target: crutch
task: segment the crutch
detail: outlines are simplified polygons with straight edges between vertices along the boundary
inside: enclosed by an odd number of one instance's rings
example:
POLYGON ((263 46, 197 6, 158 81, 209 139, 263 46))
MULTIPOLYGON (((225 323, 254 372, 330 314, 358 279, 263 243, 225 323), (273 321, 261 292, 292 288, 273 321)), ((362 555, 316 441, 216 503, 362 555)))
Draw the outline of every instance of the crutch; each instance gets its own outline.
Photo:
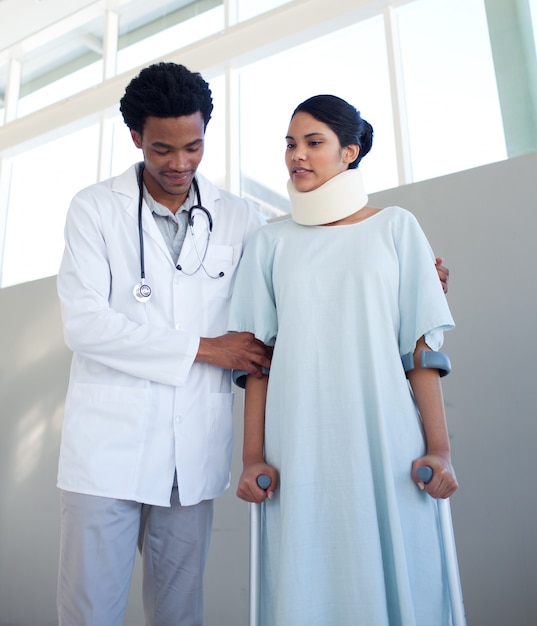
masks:
MULTIPOLYGON (((466 620, 458 564, 451 514, 449 499, 437 499, 438 512, 446 563, 447 574, 453 626, 466 626, 466 620)), ((431 467, 427 466, 422 466, 417 469, 417 476, 424 483, 428 483, 432 479, 433 471, 431 467)))
MULTIPOLYGON (((249 606, 249 626, 258 626, 259 622, 259 598, 260 594, 259 583, 259 570, 260 566, 259 553, 260 531, 260 505, 255 503, 249 503, 250 521, 250 569, 249 592, 250 603, 249 606)), ((257 483, 259 487, 266 490, 270 485, 271 481, 269 475, 262 474, 257 477, 257 483)))

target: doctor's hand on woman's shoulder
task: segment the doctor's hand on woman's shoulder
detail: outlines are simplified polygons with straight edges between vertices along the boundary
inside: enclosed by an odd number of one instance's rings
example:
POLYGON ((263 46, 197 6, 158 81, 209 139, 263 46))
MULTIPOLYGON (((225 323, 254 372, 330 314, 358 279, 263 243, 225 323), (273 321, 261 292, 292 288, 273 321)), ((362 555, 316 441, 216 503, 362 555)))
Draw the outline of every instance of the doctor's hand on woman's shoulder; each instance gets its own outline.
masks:
POLYGON ((208 363, 226 369, 232 369, 243 370, 257 377, 262 376, 262 367, 270 368, 270 361, 273 350, 254 337, 253 333, 245 332, 234 332, 213 338, 201 337, 197 355, 194 361, 208 363))

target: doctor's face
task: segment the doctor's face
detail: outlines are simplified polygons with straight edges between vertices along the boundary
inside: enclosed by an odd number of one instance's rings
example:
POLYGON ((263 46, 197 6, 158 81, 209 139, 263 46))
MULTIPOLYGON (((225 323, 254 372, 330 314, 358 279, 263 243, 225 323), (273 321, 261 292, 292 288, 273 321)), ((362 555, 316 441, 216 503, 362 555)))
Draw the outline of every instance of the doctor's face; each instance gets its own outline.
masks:
POLYGON ((286 138, 286 148, 285 159, 291 181, 296 189, 301 192, 307 192, 316 189, 333 177, 348 169, 348 165, 356 159, 359 149, 358 145, 351 145, 343 148, 336 133, 325 123, 318 120, 310 114, 300 111, 294 115, 291 120, 286 138))
POLYGON ((175 213, 182 204, 188 195, 192 181, 203 155, 205 125, 202 115, 199 111, 191 115, 172 118, 159 118, 150 116, 146 119, 142 134, 131 129, 131 135, 136 146, 143 150, 145 167, 143 176, 145 185, 154 199, 175 213))

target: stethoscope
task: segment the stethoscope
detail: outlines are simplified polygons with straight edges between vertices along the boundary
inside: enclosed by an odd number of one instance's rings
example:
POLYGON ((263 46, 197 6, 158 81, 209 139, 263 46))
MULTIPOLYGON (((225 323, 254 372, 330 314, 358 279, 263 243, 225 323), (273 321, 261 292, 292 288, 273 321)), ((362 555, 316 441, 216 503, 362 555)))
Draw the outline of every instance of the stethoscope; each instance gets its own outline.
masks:
MULTIPOLYGON (((194 188, 197 201, 188 211, 188 223, 193 243, 198 259, 199 264, 193 272, 186 272, 180 264, 176 265, 176 269, 180 271, 187 276, 192 276, 197 273, 202 268, 207 276, 213 279, 222 278, 225 272, 221 271, 217 275, 212 275, 205 267, 204 262, 208 251, 210 239, 213 227, 213 220, 210 212, 202 205, 198 183, 194 177, 192 181, 194 188), (194 234, 194 211, 201 211, 206 217, 208 224, 206 245, 202 256, 197 246, 194 234)), ((148 301, 152 295, 152 288, 145 282, 145 268, 144 239, 142 223, 143 189, 143 178, 144 164, 141 162, 138 172, 138 187, 139 191, 138 206, 138 226, 140 258, 140 282, 135 285, 133 289, 133 294, 136 300, 143 303, 148 301)))

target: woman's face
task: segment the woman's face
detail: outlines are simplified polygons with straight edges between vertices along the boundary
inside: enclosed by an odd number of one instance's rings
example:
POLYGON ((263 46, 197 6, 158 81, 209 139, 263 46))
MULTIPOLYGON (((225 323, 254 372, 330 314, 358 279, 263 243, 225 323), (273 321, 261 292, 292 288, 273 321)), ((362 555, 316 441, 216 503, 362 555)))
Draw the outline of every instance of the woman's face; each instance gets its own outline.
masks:
POLYGON ((326 124, 318 120, 308 113, 299 112, 294 115, 290 123, 286 139, 287 144, 285 158, 290 178, 297 191, 305 192, 314 190, 338 174, 348 169, 348 165, 354 161, 358 155, 359 147, 355 144, 342 148, 335 132, 326 124))

